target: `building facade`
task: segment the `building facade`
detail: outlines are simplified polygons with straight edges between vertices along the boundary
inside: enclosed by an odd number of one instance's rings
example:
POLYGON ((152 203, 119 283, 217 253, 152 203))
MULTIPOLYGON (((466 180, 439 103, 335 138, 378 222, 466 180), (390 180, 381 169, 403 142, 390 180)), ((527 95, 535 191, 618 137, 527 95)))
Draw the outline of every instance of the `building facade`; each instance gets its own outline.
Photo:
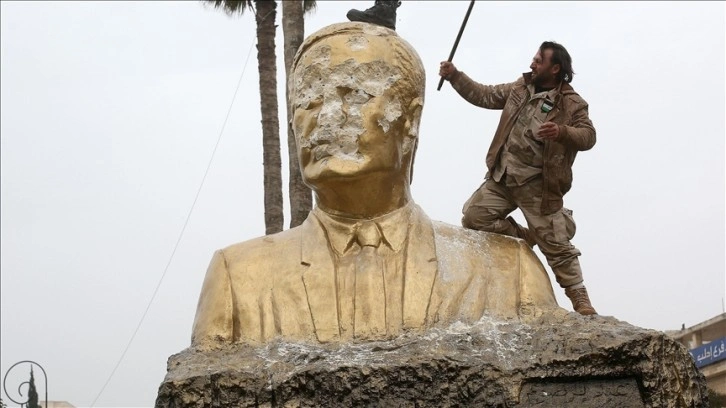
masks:
POLYGON ((706 378, 708 387, 720 394, 726 395, 726 312, 689 328, 683 327, 679 330, 667 332, 674 338, 688 349, 697 366, 706 378))

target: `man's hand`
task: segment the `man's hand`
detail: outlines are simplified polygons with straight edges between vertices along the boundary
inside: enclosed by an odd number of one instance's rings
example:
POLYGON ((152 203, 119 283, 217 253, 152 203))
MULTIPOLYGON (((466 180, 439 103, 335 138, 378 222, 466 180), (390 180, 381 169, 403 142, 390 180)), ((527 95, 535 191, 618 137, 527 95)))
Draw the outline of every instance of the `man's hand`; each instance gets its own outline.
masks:
POLYGON ((539 128, 536 136, 541 139, 552 140, 556 140, 559 136, 559 127, 556 123, 552 122, 544 122, 539 128))
POLYGON ((451 76, 457 72, 457 69, 453 63, 448 61, 442 61, 440 65, 439 75, 444 78, 444 79, 449 80, 451 76))

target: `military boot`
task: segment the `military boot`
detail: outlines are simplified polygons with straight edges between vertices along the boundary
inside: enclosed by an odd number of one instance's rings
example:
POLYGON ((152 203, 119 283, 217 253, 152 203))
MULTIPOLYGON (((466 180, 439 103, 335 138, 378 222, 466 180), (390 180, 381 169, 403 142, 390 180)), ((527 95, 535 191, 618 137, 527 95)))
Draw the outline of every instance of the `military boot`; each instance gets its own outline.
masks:
POLYGON ((587 291, 585 287, 575 289, 565 288, 565 292, 566 296, 570 299, 573 305, 574 310, 582 315, 593 315, 597 314, 597 313, 591 304, 587 291))
POLYGON ((364 11, 352 9, 347 13, 347 18, 351 21, 364 22, 383 26, 395 30, 396 18, 396 9, 400 6, 401 2, 400 0, 376 0, 374 6, 364 11))

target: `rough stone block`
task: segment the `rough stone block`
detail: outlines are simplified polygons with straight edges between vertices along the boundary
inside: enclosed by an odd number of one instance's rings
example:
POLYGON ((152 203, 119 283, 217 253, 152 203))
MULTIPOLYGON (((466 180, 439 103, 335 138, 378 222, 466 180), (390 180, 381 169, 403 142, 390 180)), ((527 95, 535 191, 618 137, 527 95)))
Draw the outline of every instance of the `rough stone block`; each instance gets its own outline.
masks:
POLYGON ((159 390, 156 408, 227 407, 336 407, 340 406, 423 407, 475 406, 480 407, 708 407, 706 383, 685 348, 661 332, 639 328, 611 317, 586 317, 564 311, 546 315, 533 324, 483 319, 473 326, 455 325, 422 333, 409 333, 390 341, 337 344, 308 344, 277 341, 261 346, 239 345, 209 350, 187 349, 169 358, 167 375, 159 390))

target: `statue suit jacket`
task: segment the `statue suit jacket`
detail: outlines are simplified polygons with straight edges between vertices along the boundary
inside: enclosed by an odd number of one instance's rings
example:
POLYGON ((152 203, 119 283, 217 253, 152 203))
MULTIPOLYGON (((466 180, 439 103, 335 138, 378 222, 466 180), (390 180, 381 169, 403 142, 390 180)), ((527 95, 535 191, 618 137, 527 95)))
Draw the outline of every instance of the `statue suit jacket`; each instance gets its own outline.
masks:
MULTIPOLYGON (((312 212, 301 226, 273 235, 258 238, 230 246, 214 254, 203 284, 193 328, 192 346, 209 346, 219 343, 260 343, 279 337, 296 340, 325 342, 350 340, 342 337, 338 317, 334 259, 324 229, 312 212)), ((434 327, 445 327, 455 322, 474 323, 485 315, 503 319, 531 319, 548 310, 558 308, 549 278, 541 263, 524 241, 495 234, 465 229, 430 220, 415 204, 410 219, 406 252, 401 330, 421 330, 434 327)))

